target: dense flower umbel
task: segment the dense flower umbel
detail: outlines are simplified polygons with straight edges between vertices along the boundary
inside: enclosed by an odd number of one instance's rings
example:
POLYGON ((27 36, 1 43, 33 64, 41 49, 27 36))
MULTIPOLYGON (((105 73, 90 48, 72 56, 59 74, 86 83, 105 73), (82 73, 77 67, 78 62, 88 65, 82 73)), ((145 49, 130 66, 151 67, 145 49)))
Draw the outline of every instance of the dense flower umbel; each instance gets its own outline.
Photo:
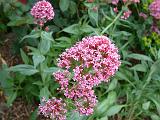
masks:
POLYGON ((157 19, 160 19, 160 0, 157 0, 153 1, 149 7, 151 14, 151 15, 157 19))
POLYGON ((54 15, 54 13, 52 5, 48 2, 44 0, 42 1, 40 1, 35 4, 31 10, 31 14, 34 18, 35 23, 41 25, 39 26, 43 26, 43 24, 52 19, 53 19, 54 15))
POLYGON ((91 37, 83 38, 81 42, 79 42, 65 52, 61 54, 59 59, 58 60, 58 66, 66 70, 62 72, 62 71, 54 73, 54 76, 56 80, 60 85, 60 90, 64 92, 64 95, 68 98, 72 99, 76 106, 78 111, 82 114, 88 115, 93 113, 94 106, 95 106, 97 102, 96 97, 93 90, 93 87, 99 84, 103 81, 108 81, 110 77, 114 75, 120 65, 120 60, 119 62, 120 57, 118 54, 118 50, 115 46, 111 41, 110 39, 104 36, 95 36, 91 37))
POLYGON ((44 98, 42 100, 42 104, 39 105, 39 114, 42 114, 46 117, 50 117, 51 119, 60 120, 66 120, 66 116, 65 115, 67 111, 65 108, 66 104, 64 103, 62 103, 62 99, 58 99, 54 98, 47 100, 44 98))

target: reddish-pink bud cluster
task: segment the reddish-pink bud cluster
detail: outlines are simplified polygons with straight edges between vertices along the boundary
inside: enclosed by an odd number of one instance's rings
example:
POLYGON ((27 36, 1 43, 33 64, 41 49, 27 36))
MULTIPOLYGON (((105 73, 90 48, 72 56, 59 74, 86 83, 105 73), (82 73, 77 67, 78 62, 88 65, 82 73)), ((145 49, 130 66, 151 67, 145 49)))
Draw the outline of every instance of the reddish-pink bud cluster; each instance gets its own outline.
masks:
POLYGON ((122 13, 124 14, 121 16, 121 19, 125 19, 125 20, 129 18, 132 12, 129 10, 126 11, 122 13))
POLYGON ((96 97, 94 93, 93 87, 99 84, 103 81, 104 81, 108 82, 110 77, 114 75, 121 63, 120 62, 120 57, 118 53, 118 49, 115 46, 111 41, 110 39, 104 36, 95 36, 91 37, 83 38, 81 42, 79 42, 75 45, 61 54, 59 59, 58 60, 58 66, 61 68, 65 69, 65 71, 61 71, 54 73, 54 76, 56 80, 60 85, 60 90, 64 92, 64 95, 68 98, 72 99, 76 106, 78 111, 82 114, 89 115, 93 113, 95 105, 96 105, 97 101, 96 97))
POLYGON ((144 19, 147 19, 148 16, 144 13, 142 12, 140 12, 139 15, 141 17, 144 19))
POLYGON ((46 23, 48 21, 53 19, 54 15, 54 11, 52 5, 48 2, 44 0, 42 1, 40 1, 35 4, 31 10, 30 14, 31 12, 31 14, 34 18, 35 23, 41 25, 39 26, 43 26, 45 22, 46 23))
MULTIPOLYGON (((125 20, 129 18, 132 12, 128 9, 127 11, 124 11, 122 17, 121 15, 121 19, 125 19, 125 20)), ((112 0, 112 4, 117 7, 112 8, 114 9, 112 10, 116 13, 118 13, 118 8, 117 8, 119 1, 120 0, 112 0)), ((138 3, 141 1, 139 0, 123 0, 121 1, 125 4, 130 3, 128 5, 132 3, 138 3)))
MULTIPOLYGON (((135 3, 139 3, 141 1, 139 0, 121 0, 124 2, 122 3, 130 2, 135 3)), ((117 5, 119 2, 119 0, 112 0, 112 4, 115 5, 117 5)))
POLYGON ((151 13, 152 16, 157 19, 160 19, 160 0, 156 0, 154 1, 150 4, 149 9, 151 13))
POLYGON ((50 117, 51 119, 62 120, 66 120, 66 116, 65 115, 67 111, 65 108, 66 104, 64 103, 62 103, 62 99, 58 99, 54 98, 47 100, 44 98, 43 97, 42 102, 39 106, 39 114, 41 114, 45 116, 46 117, 50 117))
POLYGON ((112 3, 113 5, 117 5, 119 1, 120 0, 112 0, 112 3))

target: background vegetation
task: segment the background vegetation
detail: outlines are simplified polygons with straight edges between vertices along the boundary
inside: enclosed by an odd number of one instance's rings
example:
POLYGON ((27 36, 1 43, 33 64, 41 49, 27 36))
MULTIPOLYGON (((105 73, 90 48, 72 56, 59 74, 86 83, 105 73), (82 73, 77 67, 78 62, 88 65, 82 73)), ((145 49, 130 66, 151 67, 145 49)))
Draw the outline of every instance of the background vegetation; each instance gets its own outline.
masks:
POLYGON ((37 115, 36 112, 37 103, 39 103, 41 97, 49 98, 53 96, 60 96, 60 94, 57 90, 58 85, 54 80, 52 73, 58 71, 57 63, 57 59, 64 50, 72 46, 86 36, 103 34, 110 37, 119 49, 119 53, 121 56, 121 61, 122 63, 118 71, 114 77, 112 77, 109 83, 103 83, 97 87, 94 88, 99 101, 97 106, 93 115, 86 117, 70 111, 67 115, 67 120, 149 120, 160 120, 160 70, 159 72, 160 64, 160 34, 152 29, 153 25, 159 29, 159 21, 150 15, 149 6, 153 0, 142 0, 138 3, 124 5, 121 0, 117 6, 119 11, 124 11, 129 9, 133 12, 127 20, 116 17, 123 14, 121 12, 117 13, 114 12, 115 5, 111 4, 110 0, 49 0, 54 7, 55 15, 54 19, 46 23, 41 32, 34 24, 32 16, 30 14, 30 10, 36 1, 29 0, 25 3, 18 2, 17 0, 2 0, 0 3, 0 44, 3 48, 5 41, 5 36, 12 32, 15 35, 14 40, 11 44, 11 54, 19 56, 20 61, 15 65, 10 66, 5 63, 3 57, 3 51, 0 51, 2 57, 0 56, 2 63, 0 73, 0 90, 3 90, 4 94, 6 97, 6 102, 8 106, 12 106, 13 103, 18 97, 35 106, 35 111, 30 114, 30 119, 36 119, 37 115), (139 14, 141 13, 145 13, 147 17, 145 18, 139 14), (45 31, 46 25, 49 29, 49 31, 45 31))

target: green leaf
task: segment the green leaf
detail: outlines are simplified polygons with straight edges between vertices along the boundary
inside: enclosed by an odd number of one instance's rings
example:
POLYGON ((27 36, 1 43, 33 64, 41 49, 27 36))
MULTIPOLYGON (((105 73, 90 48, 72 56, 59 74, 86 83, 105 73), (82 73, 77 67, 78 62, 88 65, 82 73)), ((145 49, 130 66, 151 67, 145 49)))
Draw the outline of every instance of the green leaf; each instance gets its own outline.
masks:
POLYGON ((51 67, 43 70, 45 71, 43 72, 48 73, 53 73, 59 71, 64 71, 60 68, 56 67, 51 67))
POLYGON ((38 115, 37 112, 38 114, 38 109, 35 109, 31 114, 29 118, 29 120, 36 120, 38 115))
POLYGON ((142 72, 147 72, 147 67, 143 64, 138 64, 134 66, 129 69, 142 72))
POLYGON ((86 33, 96 32, 95 31, 95 29, 91 27, 91 26, 87 24, 83 24, 80 29, 82 31, 86 33))
POLYGON ((45 56, 41 55, 33 55, 32 57, 35 68, 41 63, 45 60, 45 56))
POLYGON ((105 113, 112 104, 115 103, 117 97, 116 92, 112 91, 108 93, 108 95, 107 99, 106 99, 99 103, 99 105, 97 107, 97 112, 99 116, 100 116, 105 113))
POLYGON ((70 2, 70 0, 60 0, 59 3, 60 8, 63 12, 67 10, 69 6, 70 2))
POLYGON ((70 2, 69 10, 71 15, 74 15, 75 14, 77 10, 77 6, 75 2, 71 1, 70 2))
POLYGON ((151 119, 154 120, 160 120, 160 116, 159 116, 155 114, 153 114, 152 116, 151 114, 151 119))
POLYGON ((158 51, 158 59, 160 59, 160 48, 158 51))
POLYGON ((33 21, 32 17, 28 16, 24 16, 26 17, 15 17, 6 25, 9 26, 20 26, 26 24, 32 24, 33 22, 33 21))
POLYGON ((74 24, 68 27, 63 29, 64 32, 77 35, 80 33, 80 25, 78 24, 74 24))
POLYGON ((41 33, 41 39, 39 47, 40 51, 42 54, 46 54, 50 49, 51 43, 52 40, 53 42, 52 32, 49 33, 44 31, 41 33))
POLYGON ((40 71, 38 71, 38 70, 34 68, 35 67, 31 65, 19 64, 20 65, 13 66, 7 69, 8 71, 19 72, 24 75, 28 75, 29 76, 34 74, 40 71))
POLYGON ((21 48, 20 50, 21 56, 24 63, 27 64, 29 63, 29 58, 21 48))
POLYGON ((142 108, 145 110, 148 110, 150 106, 150 101, 146 102, 142 104, 142 108))
POLYGON ((42 86, 44 84, 40 81, 36 81, 36 82, 31 83, 37 85, 39 86, 42 86))
POLYGON ((61 37, 59 38, 58 38, 54 41, 57 41, 52 45, 54 48, 58 48, 63 47, 61 48, 65 47, 63 48, 68 48, 73 45, 72 44, 71 40, 72 42, 71 38, 65 37, 61 37))
POLYGON ((40 94, 39 97, 41 100, 44 96, 45 97, 47 101, 49 98, 50 93, 48 89, 49 88, 45 86, 45 87, 40 90, 40 94))
POLYGON ((51 41, 49 40, 41 40, 40 43, 39 48, 41 53, 45 55, 50 49, 51 43, 51 41))
POLYGON ((108 120, 108 116, 107 115, 103 117, 97 120, 108 120))
POLYGON ((52 32, 48 32, 42 31, 41 34, 41 39, 43 40, 47 40, 54 41, 52 36, 52 32))
POLYGON ((68 120, 85 120, 86 116, 81 115, 77 112, 76 111, 72 111, 69 115, 67 119, 68 120))
POLYGON ((158 114, 160 115, 160 101, 157 100, 153 98, 150 98, 156 106, 158 114))
POLYGON ((98 24, 98 10, 94 11, 93 9, 88 9, 88 12, 91 22, 95 24, 98 24))
POLYGON ((160 65, 160 59, 158 59, 151 67, 150 72, 150 76, 148 76, 153 78, 151 79, 158 80, 160 79, 160 69, 159 71, 160 65))
POLYGON ((8 106, 12 106, 12 104, 16 98, 17 96, 17 92, 15 92, 10 96, 9 96, 7 100, 7 104, 8 106))
POLYGON ((109 85, 109 89, 108 87, 107 92, 114 90, 117 86, 117 79, 113 79, 109 85))
POLYGON ((139 60, 143 60, 153 62, 153 60, 149 57, 145 55, 140 54, 136 54, 132 53, 134 54, 130 54, 126 57, 135 59, 139 60))
POLYGON ((106 114, 109 116, 112 116, 118 113, 125 105, 115 105, 113 106, 108 109, 106 114))
POLYGON ((20 42, 21 42, 26 39, 29 38, 35 38, 33 39, 38 38, 39 38, 41 34, 41 31, 39 30, 32 30, 32 32, 28 35, 24 36, 20 42))
POLYGON ((0 71, 0 85, 2 89, 3 89, 6 96, 11 96, 9 95, 13 94, 13 89, 12 89, 14 85, 13 81, 14 80, 10 79, 10 75, 8 71, 7 72, 8 66, 6 64, 2 64, 2 69, 0 71))

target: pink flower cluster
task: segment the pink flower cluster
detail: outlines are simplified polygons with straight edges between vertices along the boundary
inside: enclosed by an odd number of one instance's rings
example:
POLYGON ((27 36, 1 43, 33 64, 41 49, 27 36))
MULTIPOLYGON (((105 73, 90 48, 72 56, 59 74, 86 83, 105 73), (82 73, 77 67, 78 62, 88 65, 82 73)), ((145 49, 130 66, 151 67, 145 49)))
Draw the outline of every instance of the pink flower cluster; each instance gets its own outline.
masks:
MULTIPOLYGON (((139 0, 121 0, 124 2, 122 3, 130 2, 135 3, 139 3, 141 1, 139 0)), ((112 4, 115 5, 117 5, 119 1, 120 0, 112 0, 112 4)))
POLYGON ((72 99, 77 109, 81 114, 89 115, 93 113, 95 105, 96 105, 97 101, 96 97, 94 93, 93 87, 98 85, 99 84, 103 81, 108 82, 110 77, 114 75, 121 63, 120 62, 120 56, 119 56, 117 47, 112 43, 110 39, 104 36, 91 36, 93 37, 89 37, 83 38, 81 42, 79 42, 75 45, 61 54, 59 59, 58 60, 58 66, 61 68, 65 69, 64 71, 60 71, 53 74, 56 80, 60 85, 59 89, 63 92, 66 97, 72 99))
POLYGON ((67 111, 65 108, 66 104, 64 103, 62 103, 62 99, 58 99, 54 98, 47 100, 44 98, 43 97, 42 102, 39 106, 39 114, 41 114, 45 116, 46 117, 50 117, 51 119, 62 120, 66 120, 66 116, 65 115, 67 111))
POLYGON ((150 4, 149 9, 150 11, 152 16, 157 19, 160 19, 160 0, 155 0, 150 4))
POLYGON ((151 31, 157 33, 159 36, 160 34, 160 30, 156 22, 154 22, 151 27, 151 31))
POLYGON ((53 19, 54 15, 54 11, 52 5, 48 2, 44 0, 42 1, 40 1, 35 4, 31 10, 30 14, 31 12, 31 14, 34 18, 35 23, 41 25, 39 26, 43 26, 45 22, 46 23, 48 21, 53 19))
MULTIPOLYGON (((122 17, 121 15, 121 19, 125 19, 125 20, 129 18, 132 12, 128 9, 127 11, 124 11, 122 17)), ((112 0, 112 4, 116 6, 116 7, 113 8, 113 11, 116 13, 118 13, 118 10, 117 5, 118 7, 119 0, 112 0)), ((129 4, 128 5, 132 3, 138 3, 141 1, 139 0, 122 0, 122 1, 125 5, 128 1, 129 4)))
POLYGON ((142 12, 140 12, 139 15, 141 17, 144 19, 147 19, 148 16, 144 13, 142 12))
POLYGON ((125 20, 129 18, 132 12, 129 10, 126 11, 122 13, 124 14, 121 16, 122 17, 120 18, 125 20))

